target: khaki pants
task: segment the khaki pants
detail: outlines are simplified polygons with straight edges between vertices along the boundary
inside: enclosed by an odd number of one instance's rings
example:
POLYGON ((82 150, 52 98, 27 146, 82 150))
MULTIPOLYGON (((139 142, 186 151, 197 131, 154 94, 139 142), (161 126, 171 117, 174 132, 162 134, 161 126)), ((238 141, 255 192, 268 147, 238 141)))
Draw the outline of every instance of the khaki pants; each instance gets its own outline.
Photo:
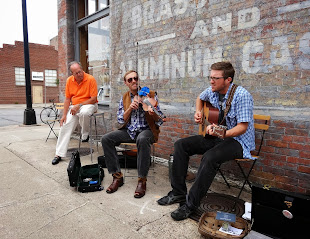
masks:
POLYGON ((56 155, 62 157, 66 157, 68 147, 72 133, 76 127, 78 123, 80 124, 81 128, 82 140, 85 140, 88 136, 89 135, 90 115, 97 111, 99 105, 95 104, 90 104, 86 105, 82 105, 79 111, 75 116, 70 113, 73 106, 70 106, 67 114, 67 118, 66 121, 60 129, 59 135, 56 147, 56 155))

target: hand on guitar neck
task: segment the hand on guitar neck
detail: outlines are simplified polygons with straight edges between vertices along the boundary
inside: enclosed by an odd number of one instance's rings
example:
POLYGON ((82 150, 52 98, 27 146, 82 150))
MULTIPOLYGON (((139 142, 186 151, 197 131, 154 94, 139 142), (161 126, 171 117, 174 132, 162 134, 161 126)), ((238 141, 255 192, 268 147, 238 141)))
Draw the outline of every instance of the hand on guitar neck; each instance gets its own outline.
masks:
POLYGON ((205 136, 206 133, 210 135, 215 136, 220 138, 224 138, 226 133, 226 128, 225 126, 217 125, 218 124, 219 110, 211 105, 209 102, 204 102, 202 110, 195 113, 195 122, 200 124, 199 127, 199 135, 205 136))

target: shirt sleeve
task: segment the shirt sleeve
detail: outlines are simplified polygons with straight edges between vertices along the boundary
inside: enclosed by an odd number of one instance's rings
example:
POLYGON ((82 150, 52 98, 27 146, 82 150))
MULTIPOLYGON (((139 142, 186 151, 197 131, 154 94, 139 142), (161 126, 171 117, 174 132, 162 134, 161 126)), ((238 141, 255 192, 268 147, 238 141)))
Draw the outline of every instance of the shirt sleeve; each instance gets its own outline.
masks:
POLYGON ((199 98, 203 101, 209 101, 210 97, 210 87, 206 89, 200 94, 199 98))
POLYGON ((239 103, 238 101, 236 112, 237 110, 237 123, 247 122, 251 122, 253 117, 253 99, 251 95, 246 91, 243 92, 243 94, 240 94, 239 103))
POLYGON ((70 85, 69 79, 70 81, 70 77, 69 77, 66 82, 66 87, 65 92, 66 98, 67 98, 71 99, 70 88, 69 83, 70 85))

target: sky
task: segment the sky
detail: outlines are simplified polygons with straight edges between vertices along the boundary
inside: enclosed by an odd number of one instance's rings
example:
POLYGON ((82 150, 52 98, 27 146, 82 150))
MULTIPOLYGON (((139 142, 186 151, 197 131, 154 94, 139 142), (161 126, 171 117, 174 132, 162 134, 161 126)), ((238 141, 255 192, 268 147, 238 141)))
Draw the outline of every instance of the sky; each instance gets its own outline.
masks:
MULTIPOLYGON (((28 43, 36 43, 48 45, 51 38, 55 37, 58 33, 57 0, 26 0, 27 11, 28 31, 28 43)), ((4 44, 14 44, 15 40, 18 41, 23 41, 23 27, 22 4, 22 0, 0 0, 1 11, 0 18, 0 47, 2 48, 4 44)))

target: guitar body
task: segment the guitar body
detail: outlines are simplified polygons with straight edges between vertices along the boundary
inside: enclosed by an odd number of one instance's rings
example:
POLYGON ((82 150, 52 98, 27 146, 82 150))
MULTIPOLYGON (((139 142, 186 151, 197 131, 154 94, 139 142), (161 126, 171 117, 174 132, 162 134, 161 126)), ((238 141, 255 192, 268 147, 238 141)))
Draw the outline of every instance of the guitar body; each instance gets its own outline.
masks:
POLYGON ((202 113, 202 124, 199 124, 199 135, 205 136, 206 132, 206 128, 208 124, 218 124, 219 114, 219 110, 211 105, 209 102, 204 102, 202 113))

